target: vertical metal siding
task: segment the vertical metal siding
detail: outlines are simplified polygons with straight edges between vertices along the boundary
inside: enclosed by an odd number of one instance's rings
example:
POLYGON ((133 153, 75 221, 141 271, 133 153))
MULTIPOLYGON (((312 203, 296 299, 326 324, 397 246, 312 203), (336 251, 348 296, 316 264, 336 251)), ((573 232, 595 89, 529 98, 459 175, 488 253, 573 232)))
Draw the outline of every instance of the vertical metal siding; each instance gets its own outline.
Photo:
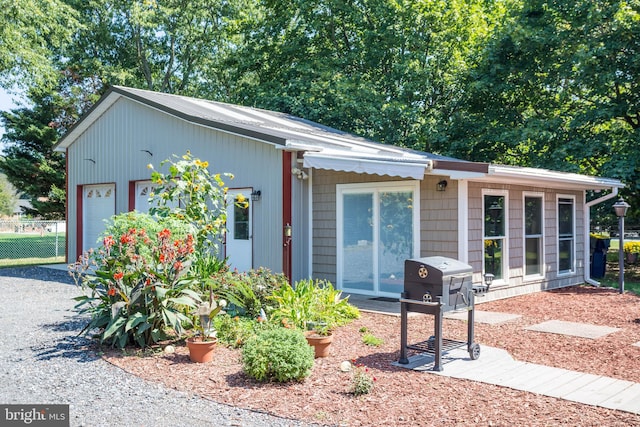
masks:
MULTIPOLYGON (((188 149, 195 156, 210 163, 209 169, 215 173, 231 172, 236 178, 224 180, 229 188, 252 187, 262 192, 261 200, 253 203, 254 233, 254 265, 267 267, 277 272, 282 270, 280 243, 282 210, 281 153, 269 144, 222 132, 182 120, 122 97, 109 109, 76 141, 69 148, 68 154, 69 170, 69 213, 74 212, 77 205, 74 188, 79 185, 109 182, 116 183, 116 212, 128 211, 128 181, 149 179, 151 173, 146 164, 152 163, 160 171, 160 162, 175 155, 182 156, 188 149), (95 159, 95 164, 84 159, 88 158, 95 159), (141 150, 150 150, 152 156, 141 150)), ((70 233, 75 231, 78 218, 68 218, 70 233)), ((76 251, 75 239, 69 239, 69 254, 73 255, 76 251)))

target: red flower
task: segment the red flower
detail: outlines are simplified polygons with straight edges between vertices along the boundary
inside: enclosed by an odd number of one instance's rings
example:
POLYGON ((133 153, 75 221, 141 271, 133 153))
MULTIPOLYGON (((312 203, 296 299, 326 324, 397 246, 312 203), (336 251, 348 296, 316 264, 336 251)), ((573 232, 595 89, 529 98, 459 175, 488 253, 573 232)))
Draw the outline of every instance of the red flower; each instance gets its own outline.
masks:
POLYGON ((159 261, 162 263, 164 263, 166 258, 165 255, 166 254, 160 253, 159 256, 159 261))
POLYGON ((178 271, 182 270, 183 266, 183 265, 180 261, 176 261, 173 266, 173 269, 176 271, 178 271))
POLYGON ((116 289, 112 287, 110 287, 107 293, 110 296, 115 296, 116 294, 116 289))
POLYGON ((113 278, 117 281, 122 279, 124 275, 124 273, 122 272, 118 272, 114 274, 113 278))
POLYGON ((164 229, 158 233, 158 237, 161 239, 168 238, 171 236, 171 232, 170 230, 165 228, 166 229, 164 229))
POLYGON ((104 238, 103 243, 103 244, 107 249, 112 247, 115 243, 113 236, 108 236, 104 238))

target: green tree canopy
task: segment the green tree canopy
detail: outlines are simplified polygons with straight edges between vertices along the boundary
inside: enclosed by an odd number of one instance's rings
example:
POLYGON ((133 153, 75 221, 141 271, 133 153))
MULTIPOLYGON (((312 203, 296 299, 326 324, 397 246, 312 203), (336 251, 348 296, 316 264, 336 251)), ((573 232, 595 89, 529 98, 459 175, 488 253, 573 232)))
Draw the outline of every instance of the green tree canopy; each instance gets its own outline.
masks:
POLYGON ((46 86, 55 85, 57 78, 57 70, 54 59, 70 39, 78 24, 76 20, 76 11, 60 0, 0 0, 0 69, 0 86, 11 87, 15 85, 22 87, 46 86))
POLYGON ((503 1, 489 2, 478 0, 442 0, 410 1, 382 0, 371 2, 332 0, 263 0, 261 14, 246 17, 239 32, 242 42, 228 59, 225 67, 232 77, 228 85, 232 102, 286 112, 390 144, 421 149, 430 148, 430 140, 437 139, 441 124, 451 113, 450 108, 463 92, 460 76, 467 72, 467 61, 489 33, 494 21, 502 13, 503 1))
POLYGON ((477 67, 472 70, 464 84, 466 88, 465 96, 449 127, 449 153, 462 158, 526 166, 542 167, 619 178, 630 187, 625 191, 628 196, 637 197, 640 155, 638 151, 640 120, 640 1, 583 0, 560 2, 533 0, 516 3, 504 24, 496 30, 482 55, 477 67))

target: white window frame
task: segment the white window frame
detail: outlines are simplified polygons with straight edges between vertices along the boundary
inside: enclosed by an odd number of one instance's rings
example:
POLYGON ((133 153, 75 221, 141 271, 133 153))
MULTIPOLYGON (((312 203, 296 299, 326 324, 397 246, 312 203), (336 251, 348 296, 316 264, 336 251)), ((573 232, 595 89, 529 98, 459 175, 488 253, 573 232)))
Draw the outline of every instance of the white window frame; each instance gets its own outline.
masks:
MULTIPOLYGON (((343 184, 336 184, 336 279, 338 289, 344 289, 343 284, 344 261, 343 242, 344 236, 342 220, 344 216, 343 195, 352 193, 373 192, 374 197, 373 204, 373 216, 374 222, 377 228, 379 221, 379 193, 383 191, 409 191, 413 192, 413 210, 412 214, 413 230, 413 257, 418 257, 420 252, 420 181, 406 181, 374 182, 365 183, 343 184)), ((397 297, 398 294, 386 292, 380 292, 379 275, 379 264, 377 255, 379 250, 379 233, 374 233, 373 252, 375 255, 373 260, 374 280, 372 293, 376 295, 397 297)))
POLYGON ((575 275, 577 271, 576 265, 577 261, 576 256, 577 255, 576 248, 577 244, 576 225, 576 199, 575 195, 557 194, 556 199, 555 211, 556 213, 556 256, 557 276, 562 277, 575 275), (571 269, 561 271, 560 268, 560 220, 559 209, 560 199, 570 199, 572 202, 572 243, 572 256, 571 269))
POLYGON ((541 192, 524 192, 522 197, 523 215, 522 213, 523 220, 522 224, 523 236, 523 240, 522 244, 523 248, 523 276, 525 281, 544 279, 546 274, 546 265, 545 258, 546 260, 545 241, 545 193, 541 192), (527 252, 526 241, 528 236, 526 233, 526 198, 538 198, 542 200, 541 209, 541 235, 533 235, 530 237, 540 237, 540 251, 541 263, 540 267, 541 273, 527 275, 526 270, 526 256, 527 252))
POLYGON ((485 270, 484 251, 484 243, 486 235, 485 224, 485 213, 484 202, 485 196, 493 196, 504 197, 504 232, 502 249, 503 253, 502 266, 502 279, 495 279, 492 283, 492 287, 505 286, 509 284, 509 274, 510 270, 509 263, 509 233, 510 229, 509 206, 509 190, 483 189, 481 198, 482 226, 481 246, 482 250, 482 272, 483 278, 486 272, 485 270))

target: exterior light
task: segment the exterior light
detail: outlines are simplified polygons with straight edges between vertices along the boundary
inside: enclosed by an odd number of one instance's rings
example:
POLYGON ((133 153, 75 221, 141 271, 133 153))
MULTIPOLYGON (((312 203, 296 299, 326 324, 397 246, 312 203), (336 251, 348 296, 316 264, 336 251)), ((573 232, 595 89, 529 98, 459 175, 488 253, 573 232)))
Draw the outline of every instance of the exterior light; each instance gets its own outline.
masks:
POLYGON ((442 180, 437 183, 436 191, 445 191, 448 184, 449 183, 445 180, 442 180))
POLYGON ((254 201, 259 201, 261 197, 261 190, 254 190, 251 194, 251 200, 254 201))
POLYGON ((615 212, 619 219, 619 291, 621 294, 624 293, 624 218, 630 205, 624 201, 622 197, 612 206, 615 212))
POLYGON ((485 273, 484 276, 484 280, 487 287, 487 291, 491 285, 494 279, 494 274, 489 273, 485 273))

